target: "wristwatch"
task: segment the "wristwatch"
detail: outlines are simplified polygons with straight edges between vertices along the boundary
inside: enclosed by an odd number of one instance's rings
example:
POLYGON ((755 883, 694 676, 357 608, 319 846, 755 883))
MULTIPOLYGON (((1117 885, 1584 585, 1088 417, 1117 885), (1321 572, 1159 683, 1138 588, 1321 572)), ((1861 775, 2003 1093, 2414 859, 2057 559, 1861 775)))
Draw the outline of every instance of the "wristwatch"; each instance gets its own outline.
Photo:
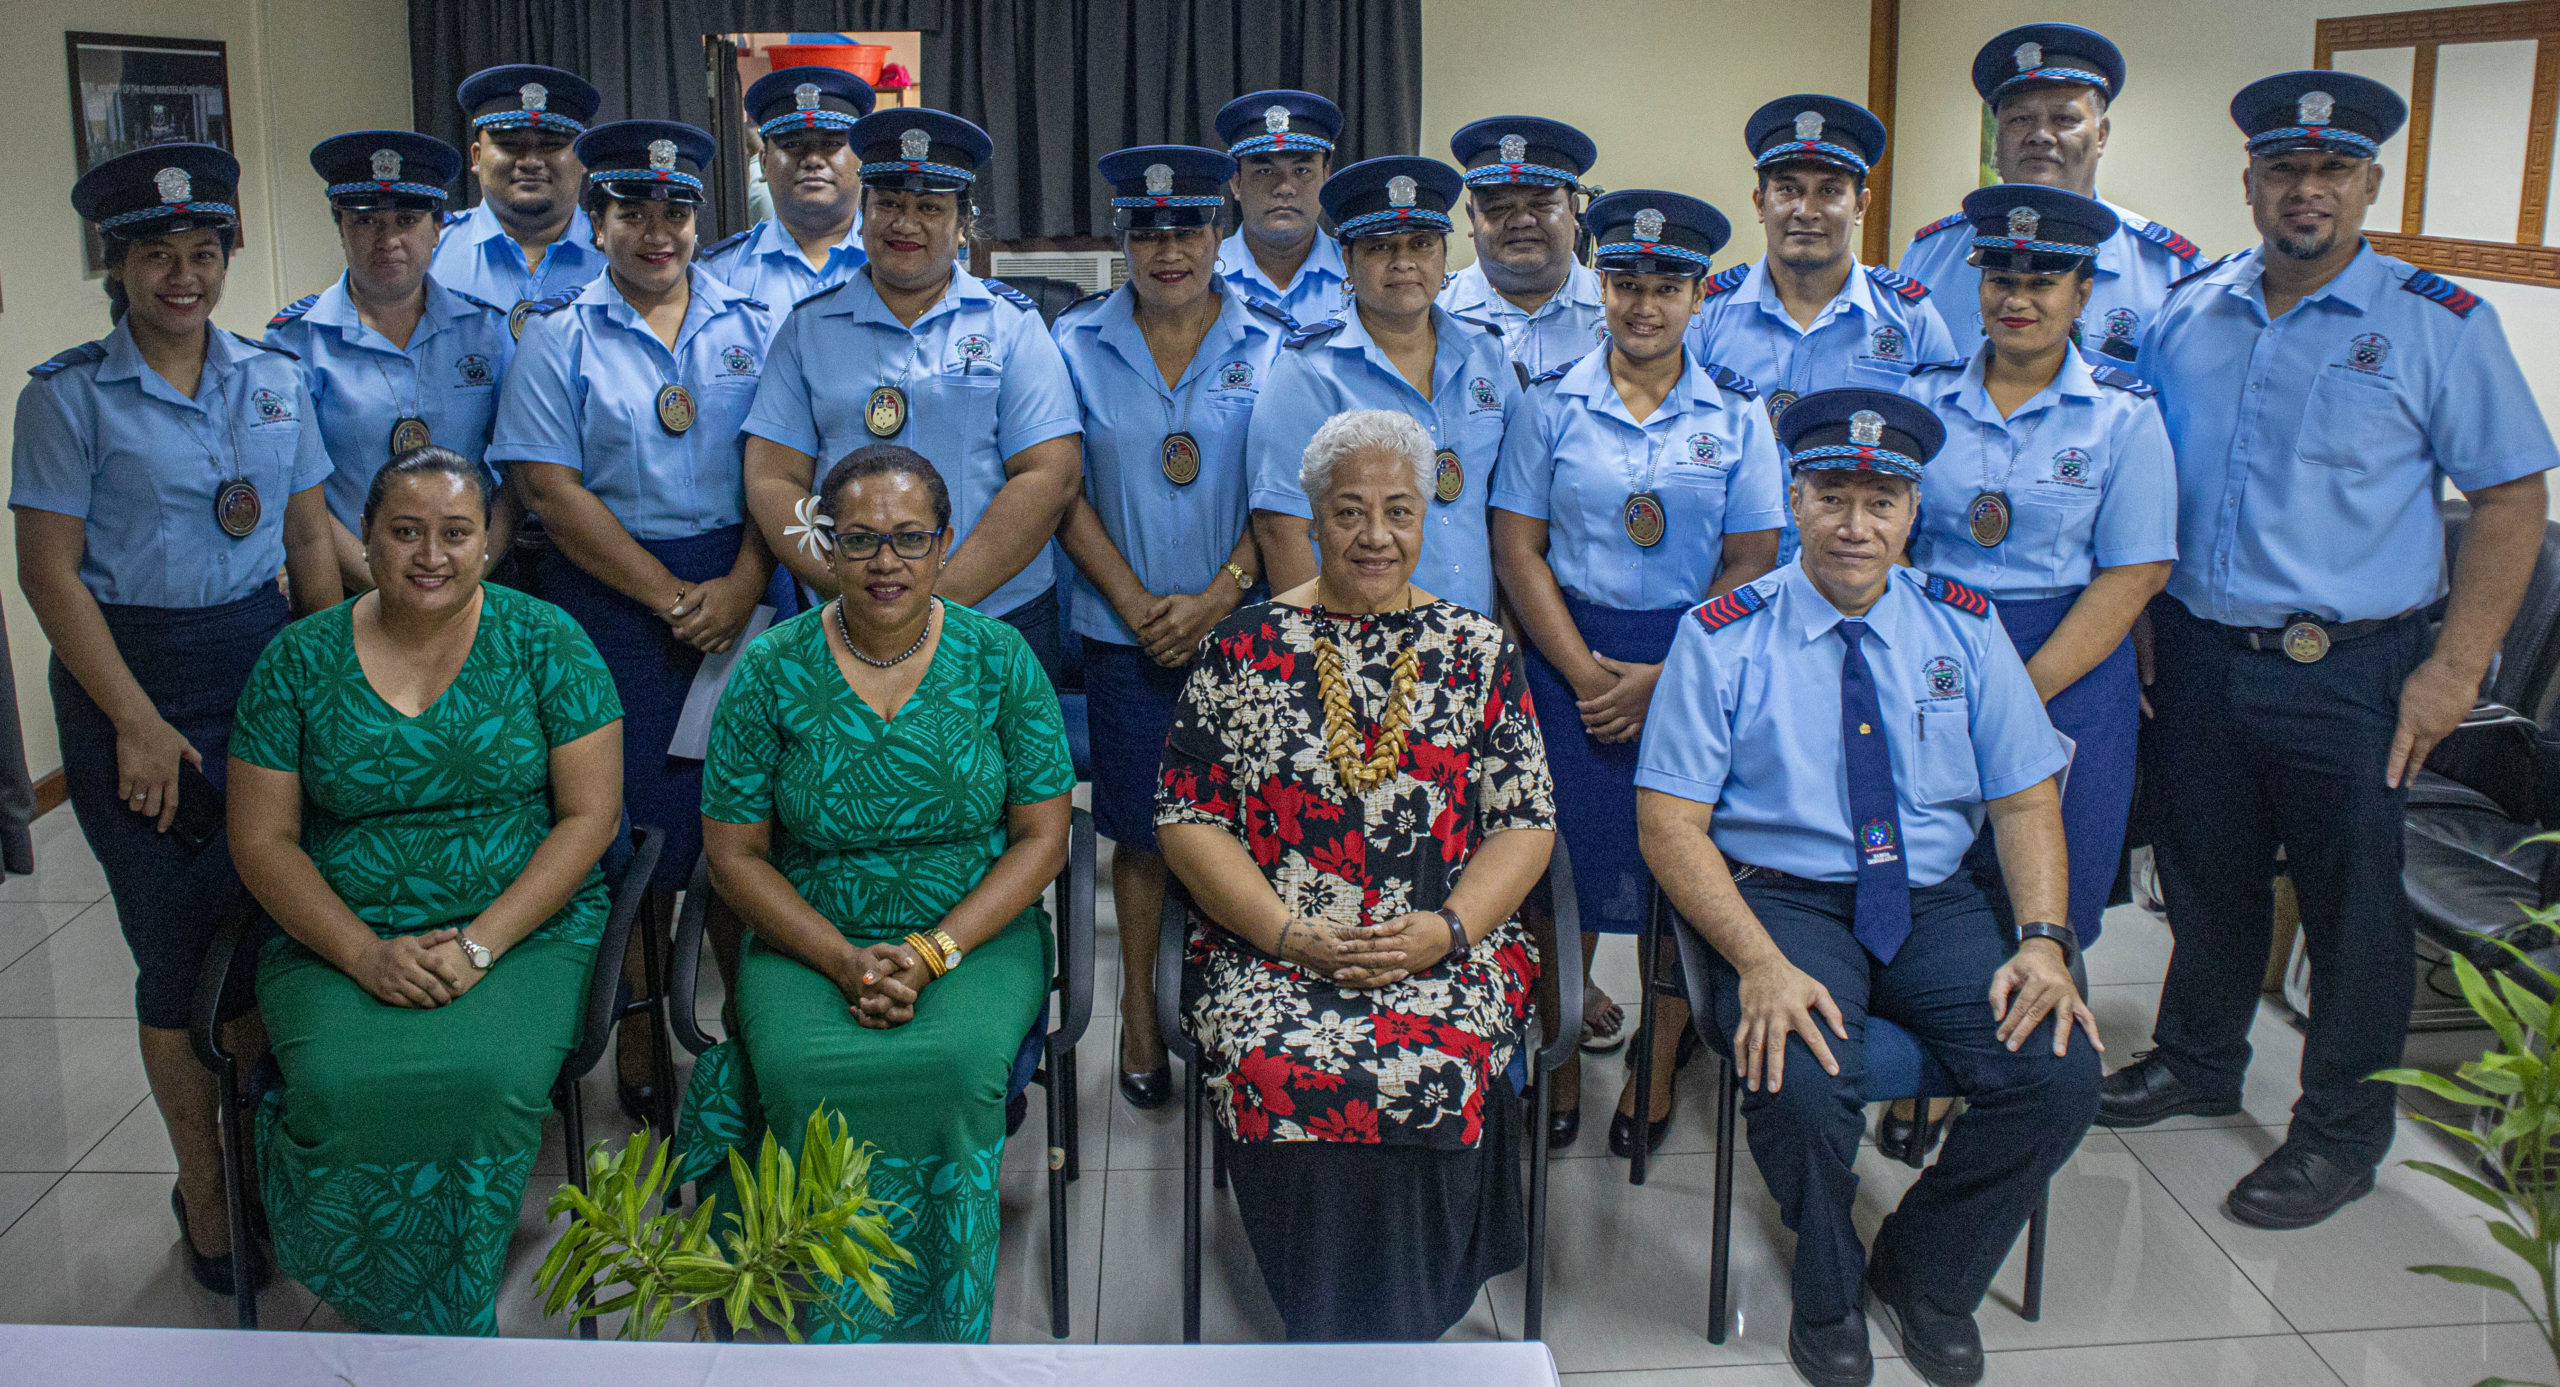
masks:
POLYGON ((2050 922, 2027 922, 2003 928, 2004 939, 2014 954, 2027 940, 2041 938, 2051 940, 2060 946, 2066 968, 2072 966, 2078 958, 2080 949, 2075 932, 2069 925, 2050 922))
POLYGON ((466 935, 457 935, 456 941, 476 968, 484 972, 492 966, 494 959, 493 955, 487 947, 471 939, 466 935))
POLYGON ((1252 579, 1239 565, 1229 562, 1223 565, 1224 572, 1231 576, 1237 587, 1240 595, 1250 593, 1252 586, 1252 579))

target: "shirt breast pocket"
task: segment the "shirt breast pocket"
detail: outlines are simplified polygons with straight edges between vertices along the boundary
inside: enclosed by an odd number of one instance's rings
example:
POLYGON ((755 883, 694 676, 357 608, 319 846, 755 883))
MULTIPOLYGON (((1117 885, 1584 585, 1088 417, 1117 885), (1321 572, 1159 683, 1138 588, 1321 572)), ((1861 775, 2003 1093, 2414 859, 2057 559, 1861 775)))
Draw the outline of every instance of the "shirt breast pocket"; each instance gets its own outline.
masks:
POLYGON ((251 427, 243 432, 240 472, 256 485, 263 496, 273 499, 289 495, 303 423, 295 421, 251 427))
POLYGON ((1916 803, 1931 805, 1958 803, 1979 799, 1979 774, 1970 734, 1969 701, 1963 697, 1918 700, 1911 723, 1914 738, 1909 796, 1916 803))
POLYGON ((954 431, 949 435, 964 446, 994 439, 998 428, 997 406, 1003 379, 999 373, 974 374, 951 371, 938 374, 933 380, 934 404, 941 406, 940 417, 918 410, 918 422, 939 432, 946 427, 954 431))
POLYGON ((2335 366, 2324 368, 2311 384, 2301 422, 2296 452, 2305 463, 2359 472, 2369 470, 2375 460, 2404 456, 2413 451, 2408 445, 2409 420, 2389 382, 2335 366))
POLYGON ((1846 384, 1850 386, 1898 392, 1908 373, 1904 364, 1871 357, 1856 357, 1850 362, 1846 384))

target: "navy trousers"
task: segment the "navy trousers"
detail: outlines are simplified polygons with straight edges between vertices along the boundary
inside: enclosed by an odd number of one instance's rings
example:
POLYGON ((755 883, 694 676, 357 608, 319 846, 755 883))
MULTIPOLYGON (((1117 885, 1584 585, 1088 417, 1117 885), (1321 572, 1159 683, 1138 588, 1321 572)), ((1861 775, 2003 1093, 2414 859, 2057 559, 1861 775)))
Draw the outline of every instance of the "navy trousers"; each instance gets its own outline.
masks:
MULTIPOLYGON (((1952 1125, 1942 1153, 1879 1230, 1875 1254, 1942 1311, 1968 1314, 1977 1307, 2051 1177, 2073 1154, 2096 1113, 2100 1062, 2086 1035, 2075 1031, 2067 1057, 2052 1055, 2052 1019, 2040 1024, 2013 1054, 1998 1038, 1987 987, 2008 956, 1983 891, 1960 870, 1941 884, 1912 889, 1912 931, 1891 964, 1881 964, 1851 937, 1855 884, 1740 879, 1741 895, 1789 961, 1825 986, 1842 1013, 1848 1039, 1825 1033, 1841 1073, 1827 1075, 1800 1037, 1789 1037, 1781 1088, 1743 1091, 1741 1106, 1755 1163, 1798 1240, 1792 1276, 1795 1313, 1812 1322, 1834 1321, 1862 1304, 1867 1258, 1852 1218, 1867 1082, 1863 1040, 1870 1015, 1892 1020, 1917 1038, 1969 1102, 1964 1119, 1952 1125)), ((1718 956, 1711 985, 1717 1032, 1728 1039, 1739 1022, 1738 975, 1718 956)))
POLYGON ((2237 1097, 2252 1054, 2248 1038, 2271 945, 2272 882, 2279 847, 2294 886, 2311 970, 2311 1011, 2290 1138, 2349 1168, 2377 1166, 2393 1138, 2395 1092, 2366 1076, 2399 1063, 2414 990, 2414 922, 2402 884, 2405 789, 2386 789, 2384 777, 2402 683, 2428 653, 2425 623, 2418 616, 2334 648, 2315 665, 2234 644, 2227 629, 2202 621, 2173 598, 2153 602, 2155 735, 2146 739, 2146 777, 2163 799, 2154 846, 2175 940, 2155 1030, 2156 1052, 2184 1084, 2209 1097, 2237 1097))

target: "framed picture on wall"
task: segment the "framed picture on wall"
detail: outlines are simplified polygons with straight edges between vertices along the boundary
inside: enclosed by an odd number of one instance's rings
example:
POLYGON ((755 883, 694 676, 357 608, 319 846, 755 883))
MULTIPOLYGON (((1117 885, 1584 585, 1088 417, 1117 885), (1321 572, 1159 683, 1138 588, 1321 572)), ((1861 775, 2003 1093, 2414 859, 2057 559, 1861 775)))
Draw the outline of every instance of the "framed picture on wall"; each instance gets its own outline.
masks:
MULTIPOLYGON (((232 111, 227 82, 227 49, 222 41, 68 32, 65 41, 77 174, 84 174, 99 163, 138 148, 180 141, 212 144, 236 154, 232 111)), ((84 265, 92 277, 104 272, 103 245, 93 228, 83 225, 84 265)))

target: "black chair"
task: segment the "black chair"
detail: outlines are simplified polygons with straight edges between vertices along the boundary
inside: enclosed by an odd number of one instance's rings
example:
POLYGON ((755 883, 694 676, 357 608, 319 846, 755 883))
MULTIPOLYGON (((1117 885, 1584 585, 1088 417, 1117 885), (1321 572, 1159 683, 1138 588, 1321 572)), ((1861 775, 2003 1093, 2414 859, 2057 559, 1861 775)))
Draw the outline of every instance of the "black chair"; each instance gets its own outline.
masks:
POLYGON ((1046 327, 1053 327, 1060 314, 1084 295, 1085 291, 1075 281, 1037 276, 1006 276, 995 281, 1011 288, 1032 299, 1046 327))
MULTIPOLYGON (((1183 1066, 1184 1113, 1182 1295, 1183 1343, 1200 1343, 1203 1225, 1200 1182, 1200 1153, 1206 1104, 1205 1081, 1196 1047, 1179 1022, 1192 898, 1180 881, 1168 874, 1154 967, 1158 1032, 1170 1055, 1183 1066)), ((1530 1060, 1528 1079, 1537 1120, 1528 1139, 1535 1144, 1528 1215, 1528 1240, 1523 1341, 1539 1340, 1543 1331, 1544 1262, 1550 1152, 1544 1139, 1554 1099, 1548 1074, 1577 1055, 1582 1027, 1583 974, 1579 940, 1560 929, 1561 943, 1546 951, 1557 976, 1557 1003, 1553 1016, 1532 1015, 1522 1038, 1522 1055, 1530 1060), (1533 1044, 1542 1021, 1555 1038, 1542 1048, 1533 1044)), ((1224 1138, 1210 1125, 1214 1186, 1225 1188, 1224 1138)))
MULTIPOLYGON (((1062 1340, 1069 1335, 1068 1185, 1080 1177, 1075 1047, 1090 1024, 1094 986, 1096 851, 1095 831, 1089 811, 1077 808, 1072 814, 1069 862, 1057 881, 1057 972, 1049 988, 1058 997, 1054 1015, 1046 1007, 1024 1040, 1010 1089, 1009 1106, 1020 1104, 1027 1084, 1037 1082, 1046 1088, 1051 1335, 1062 1340)), ((698 859, 677 923, 665 1019, 678 1044, 697 1057, 717 1042, 700 1027, 695 1008, 708 905, 713 894, 707 856, 698 859)), ((725 1317, 716 1323, 722 1339, 728 1338, 725 1317)))
MULTIPOLYGON (((1705 940, 1680 920, 1656 885, 1649 907, 1648 931, 1667 925, 1676 943, 1694 1030, 1718 1058, 1715 1167, 1710 1255, 1709 1342, 1722 1344, 1730 1331, 1729 1266, 1739 1082, 1730 1054, 1730 1039, 1717 1033, 1707 982, 1711 965, 1705 940)), ((1952 1079, 1910 1032, 1881 1017, 1869 1015, 1864 1038, 1868 1079, 1864 1103, 1962 1096, 1952 1079)), ((2031 1322, 2040 1318, 2049 1193, 2041 1193, 2025 1232, 2027 1252, 2020 1317, 2031 1322)), ((1927 1101, 1916 1102, 1920 1125, 1903 1160, 1913 1169, 1923 1168, 1937 1136, 1927 1101)), ((2079 961, 2073 961, 2073 980, 2085 997, 2088 985, 2079 961)))
MULTIPOLYGON (((232 1261, 239 1328, 257 1329, 257 1305, 247 1268, 246 1208, 255 1176, 246 1128, 253 1107, 282 1080, 270 1054, 244 1085, 240 1059, 225 1046, 217 1020, 227 1002, 251 979, 270 924, 265 912, 244 889, 209 948, 194 1000, 189 1033, 197 1058, 218 1077, 217 1117, 223 1157, 226 1206, 233 1230, 232 1261)), ((621 970, 634 920, 662 852, 666 835, 658 828, 643 826, 632 829, 626 851, 619 842, 606 858, 610 909, 589 979, 578 1042, 555 1079, 549 1099, 563 1121, 567 1177, 580 1190, 586 1189, 585 1125, 579 1081, 594 1068, 612 1040, 617 1023, 648 1002, 632 1002, 621 970)), ((578 1326, 582 1338, 597 1338, 596 1320, 587 1317, 578 1326)))

